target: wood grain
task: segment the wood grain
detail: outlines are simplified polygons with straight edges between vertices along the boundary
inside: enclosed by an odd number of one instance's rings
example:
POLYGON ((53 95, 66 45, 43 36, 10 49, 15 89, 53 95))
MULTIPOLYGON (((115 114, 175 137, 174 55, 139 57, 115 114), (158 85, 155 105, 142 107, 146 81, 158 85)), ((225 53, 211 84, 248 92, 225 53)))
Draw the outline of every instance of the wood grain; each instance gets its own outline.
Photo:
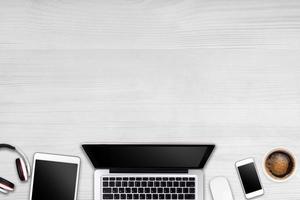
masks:
POLYGON ((0 48, 19 49, 123 49, 131 48, 144 49, 213 48, 234 48, 299 49, 300 19, 300 2, 296 0, 260 0, 244 1, 232 0, 228 1, 218 0, 209 1, 203 0, 115 0, 110 1, 98 0, 74 1, 70 0, 50 1, 43 0, 37 1, 2 0, 0 10, 0 27, 1 33, 0 48))
MULTIPOLYGON (((264 175, 261 166, 263 155, 273 147, 286 146, 299 158, 300 120, 300 2, 279 0, 267 1, 223 1, 219 0, 207 1, 152 0, 110 1, 99 0, 75 1, 64 0, 56 1, 0 1, 0 141, 19 145, 31 159, 34 152, 60 153, 80 156, 82 160, 78 200, 93 199, 93 169, 79 146, 84 142, 150 142, 215 143, 217 148, 205 169, 206 176, 205 189, 206 200, 212 199, 207 184, 212 177, 222 175, 228 177, 236 199, 243 199, 242 189, 235 171, 234 162, 247 157, 255 157, 266 193, 261 199, 271 200, 300 200, 300 185, 299 172, 288 182, 279 184, 271 181, 264 175)), ((17 190, 8 196, 0 195, 3 200, 28 199, 29 184, 18 183, 13 163, 14 155, 1 150, 0 176, 13 180, 17 183, 17 190)))

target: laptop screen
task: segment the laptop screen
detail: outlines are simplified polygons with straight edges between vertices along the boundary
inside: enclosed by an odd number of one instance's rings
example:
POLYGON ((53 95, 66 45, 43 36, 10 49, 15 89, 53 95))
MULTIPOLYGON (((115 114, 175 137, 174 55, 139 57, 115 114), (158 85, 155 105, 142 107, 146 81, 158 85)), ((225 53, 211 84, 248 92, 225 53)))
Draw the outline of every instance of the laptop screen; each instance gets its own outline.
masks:
POLYGON ((149 145, 113 144, 84 144, 83 147, 88 156, 93 164, 95 168, 101 169, 122 168, 177 168, 179 169, 184 168, 195 169, 199 169, 203 168, 211 153, 214 148, 214 145, 149 145))

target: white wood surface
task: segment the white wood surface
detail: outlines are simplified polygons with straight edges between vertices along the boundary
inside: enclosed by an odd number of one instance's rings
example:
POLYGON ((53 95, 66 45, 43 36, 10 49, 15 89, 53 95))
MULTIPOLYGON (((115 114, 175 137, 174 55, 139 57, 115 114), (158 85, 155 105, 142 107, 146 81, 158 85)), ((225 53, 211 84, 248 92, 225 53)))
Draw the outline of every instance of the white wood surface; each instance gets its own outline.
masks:
MULTIPOLYGON (((273 183, 263 173, 261 165, 264 154, 273 147, 286 146, 299 158, 300 152, 300 1, 296 0, 229 0, 171 0, 110 0, 55 0, 51 1, 41 0, 0 0, 0 141, 19 145, 31 159, 34 152, 60 153, 81 156, 82 162, 78 200, 93 199, 93 169, 80 148, 81 142, 149 142, 216 143, 217 149, 206 167, 205 200, 212 200, 208 188, 208 182, 212 177, 220 175, 228 177, 236 199, 244 199, 234 166, 235 161, 251 156, 256 159, 266 194, 259 199, 274 200, 300 200, 300 176, 299 169, 292 179, 284 183, 273 183)), ((7 196, 0 194, 0 198, 5 200, 28 199, 29 191, 29 184, 23 184, 18 181, 13 159, 15 155, 1 150, 0 175, 17 183, 16 192, 7 196)))

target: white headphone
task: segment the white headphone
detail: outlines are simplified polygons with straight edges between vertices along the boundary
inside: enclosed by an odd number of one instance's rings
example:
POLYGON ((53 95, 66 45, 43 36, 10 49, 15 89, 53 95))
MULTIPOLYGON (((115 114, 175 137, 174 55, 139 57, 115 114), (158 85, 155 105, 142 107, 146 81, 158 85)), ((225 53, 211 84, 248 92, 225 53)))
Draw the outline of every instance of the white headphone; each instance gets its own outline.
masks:
MULTIPOLYGON (((22 181, 26 182, 30 176, 31 174, 31 170, 29 162, 25 154, 18 148, 14 146, 7 144, 0 144, 0 149, 4 148, 7 149, 14 151, 20 155, 20 158, 17 158, 15 162, 16 162, 16 166, 18 175, 21 181, 22 181)), ((13 191, 15 186, 14 185, 13 183, 1 177, 0 178, 0 192, 7 194, 9 192, 13 191)))

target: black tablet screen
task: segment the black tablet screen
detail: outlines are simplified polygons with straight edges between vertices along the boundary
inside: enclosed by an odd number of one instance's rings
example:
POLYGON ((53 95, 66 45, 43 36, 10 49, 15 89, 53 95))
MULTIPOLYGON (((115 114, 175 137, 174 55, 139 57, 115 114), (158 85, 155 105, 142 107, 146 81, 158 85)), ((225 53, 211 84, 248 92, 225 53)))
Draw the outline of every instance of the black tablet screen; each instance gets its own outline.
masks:
POLYGON ((74 200, 74 198, 76 187, 77 168, 78 166, 77 164, 57 162, 52 161, 36 160, 35 166, 33 186, 32 191, 32 200, 74 200))

